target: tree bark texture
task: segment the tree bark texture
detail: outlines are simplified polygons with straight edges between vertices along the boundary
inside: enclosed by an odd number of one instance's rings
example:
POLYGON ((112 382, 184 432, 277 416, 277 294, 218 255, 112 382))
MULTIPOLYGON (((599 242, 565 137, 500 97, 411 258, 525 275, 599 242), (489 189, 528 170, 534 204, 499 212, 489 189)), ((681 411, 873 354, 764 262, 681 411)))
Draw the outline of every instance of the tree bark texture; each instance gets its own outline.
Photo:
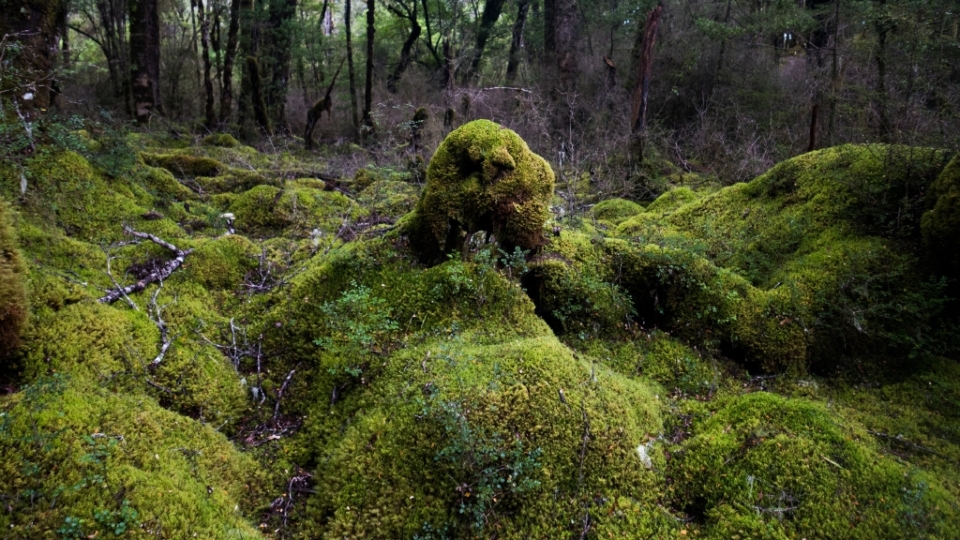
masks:
POLYGON ((3 63, 0 67, 0 72, 3 76, 0 88, 4 94, 9 94, 26 108, 36 110, 50 107, 52 95, 51 87, 55 77, 54 69, 58 52, 61 26, 65 14, 66 4, 57 0, 0 0, 0 37, 3 41, 3 63), (16 52, 9 46, 15 43, 20 47, 16 52))
POLYGON ((255 117, 255 121, 262 131, 268 135, 272 135, 268 112, 263 91, 261 74, 258 60, 252 56, 246 57, 246 75, 250 83, 250 98, 252 102, 255 117))
POLYGON ((375 0, 367 0, 366 26, 366 72, 363 117, 362 123, 367 136, 373 133, 374 126, 371 114, 372 108, 373 75, 374 67, 374 47, 375 25, 375 0))
POLYGON ((351 108, 351 119, 355 130, 359 130, 359 121, 357 97, 356 84, 356 76, 353 57, 351 39, 351 0, 345 0, 344 13, 344 19, 346 43, 346 53, 348 68, 349 88, 351 108))
POLYGON ((233 76, 234 64, 237 52, 240 21, 240 7, 242 0, 232 0, 231 5, 226 49, 224 57, 224 64, 222 77, 220 119, 221 123, 227 124, 231 118, 233 103, 233 76))
POLYGON ((293 24, 296 17, 297 0, 270 0, 269 7, 268 31, 265 37, 267 41, 265 48, 267 52, 260 57, 265 60, 269 81, 265 94, 266 104, 273 118, 277 131, 281 133, 288 132, 285 108, 287 92, 290 78, 290 61, 291 57, 293 24))
POLYGON ((567 92, 575 90, 579 71, 577 52, 580 34, 580 12, 577 0, 554 0, 555 23, 554 29, 559 88, 561 92, 567 92))
POLYGON ((205 94, 204 108, 205 114, 205 127, 208 129, 213 129, 217 123, 215 108, 214 88, 211 74, 212 68, 210 54, 210 31, 209 18, 205 11, 203 0, 196 0, 197 11, 200 24, 201 52, 203 73, 202 77, 205 94))
POLYGON ((146 123, 155 112, 160 112, 159 85, 159 21, 157 0, 130 0, 130 44, 131 62, 130 66, 131 90, 134 117, 138 123, 146 123))
POLYGON ((523 47, 523 33, 530 2, 530 0, 519 0, 517 15, 513 26, 511 44, 508 57, 508 62, 506 70, 506 80, 511 83, 515 80, 520 58, 520 52, 523 47))
POLYGON ((646 128, 646 118, 649 88, 652 75, 652 69, 654 58, 654 47, 663 9, 662 4, 658 4, 648 15, 645 27, 640 59, 638 63, 638 73, 637 84, 633 95, 631 117, 631 128, 633 132, 644 132, 646 128))

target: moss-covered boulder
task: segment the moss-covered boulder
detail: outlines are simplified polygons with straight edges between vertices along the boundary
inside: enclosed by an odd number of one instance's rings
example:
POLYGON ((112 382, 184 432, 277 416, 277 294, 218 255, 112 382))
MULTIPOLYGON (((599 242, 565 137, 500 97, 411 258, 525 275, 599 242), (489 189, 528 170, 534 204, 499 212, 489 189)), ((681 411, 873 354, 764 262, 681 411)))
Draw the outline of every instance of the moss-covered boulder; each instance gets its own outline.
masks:
POLYGON ((544 241, 542 228, 549 215, 549 205, 553 190, 554 176, 549 164, 531 151, 516 133, 493 122, 479 119, 462 126, 446 137, 431 160, 427 170, 427 183, 413 216, 406 224, 405 231, 413 248, 424 261, 433 262, 440 260, 443 254, 462 249, 464 235, 483 230, 494 235, 504 250, 511 253, 516 246, 528 251, 540 247, 544 241))
POLYGON ((230 133, 216 133, 207 136, 203 139, 203 143, 210 146, 226 148, 235 148, 241 145, 230 133))
POLYGON ((21 329, 27 320, 28 310, 26 280, 27 270, 17 244, 17 237, 13 222, 12 209, 0 198, 0 359, 18 346, 21 329))
POLYGON ((223 435, 195 421, 163 409, 147 396, 117 394, 67 376, 42 377, 0 405, 0 490, 6 510, 0 513, 0 526, 9 538, 167 537, 172 538, 263 538, 243 517, 252 514, 263 494, 263 477, 252 458, 237 451, 223 435))
POLYGON ((957 154, 927 191, 926 198, 927 211, 923 214, 921 224, 924 247, 927 260, 933 271, 950 276, 957 276, 960 272, 960 154, 957 154))
POLYGON ((803 399, 791 399, 762 392, 741 396, 698 427, 694 437, 685 442, 669 463, 669 473, 674 483, 672 490, 676 503, 703 523, 706 538, 888 538, 892 537, 951 538, 960 534, 960 523, 953 498, 930 476, 903 465, 898 459, 882 454, 866 430, 856 424, 842 423, 825 407, 803 399))
POLYGON ((615 225, 639 213, 644 211, 644 208, 636 202, 618 198, 603 200, 591 208, 590 212, 592 216, 599 221, 615 225))

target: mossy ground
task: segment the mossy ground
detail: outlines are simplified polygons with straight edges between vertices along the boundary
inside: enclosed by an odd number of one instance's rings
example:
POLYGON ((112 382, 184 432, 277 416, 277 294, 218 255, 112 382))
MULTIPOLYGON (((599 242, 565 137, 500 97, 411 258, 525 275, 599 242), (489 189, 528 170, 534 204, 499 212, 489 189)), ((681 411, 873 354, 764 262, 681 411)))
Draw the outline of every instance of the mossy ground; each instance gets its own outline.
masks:
MULTIPOLYGON (((645 206, 626 200, 599 201, 585 216, 535 211, 538 254, 510 250, 509 226, 494 245, 478 233, 457 237, 454 251, 432 225, 455 218, 467 233, 486 228, 436 201, 485 179, 506 190, 510 173, 546 179, 547 165, 496 125, 460 132, 429 168, 449 175, 468 156, 467 182, 420 190, 410 175, 366 169, 334 192, 293 154, 261 154, 221 135, 194 144, 128 136, 122 146, 88 135, 74 150, 47 147, 25 162, 28 190, 21 195, 18 170, 0 167, 0 251, 0 281, 31 314, 17 329, 21 343, 3 366, 12 391, 0 399, 0 529, 12 538, 146 537, 261 538, 811 538, 956 537, 960 532, 960 389, 948 267, 955 262, 937 256, 951 239, 955 167, 941 151, 876 146, 831 148, 784 162, 752 182, 723 189, 676 187, 645 206), (129 285, 172 256, 151 242, 131 243, 123 224, 189 249, 183 267, 163 282, 107 306, 97 301, 114 281, 129 285), (411 231, 430 232, 434 257, 426 268, 411 231)), ((590 192, 589 179, 570 177, 565 188, 590 192)))

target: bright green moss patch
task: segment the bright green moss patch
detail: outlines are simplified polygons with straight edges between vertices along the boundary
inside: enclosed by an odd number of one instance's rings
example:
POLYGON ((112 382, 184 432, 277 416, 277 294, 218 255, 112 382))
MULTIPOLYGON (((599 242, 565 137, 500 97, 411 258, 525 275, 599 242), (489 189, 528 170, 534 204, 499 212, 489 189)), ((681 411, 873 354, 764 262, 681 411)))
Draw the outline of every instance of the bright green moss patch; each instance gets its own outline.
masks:
POLYGON ((223 168, 222 164, 214 159, 206 157, 199 157, 181 153, 169 154, 160 154, 140 153, 146 165, 166 169, 175 176, 183 178, 202 177, 213 177, 218 175, 223 168))
POLYGON ((544 243, 542 228, 549 214, 549 205, 553 190, 554 176, 549 164, 531 151, 523 140, 512 131, 487 120, 478 120, 462 126, 447 136, 431 160, 427 170, 427 185, 417 205, 416 214, 405 227, 412 246, 423 260, 436 263, 444 254, 462 249, 463 235, 483 230, 494 235, 505 251, 512 252, 515 246, 525 250, 536 249, 544 243))
POLYGON ((0 409, 0 489, 8 511, 0 513, 0 528, 18 538, 75 538, 122 536, 188 538, 195 534, 204 538, 262 538, 243 517, 259 503, 261 482, 253 461, 239 452, 221 435, 206 426, 158 407, 149 397, 113 394, 78 381, 59 376, 40 378, 0 409))
POLYGON ((956 536, 960 531, 960 521, 950 497, 931 476, 911 469, 878 452, 871 437, 857 424, 839 424, 824 407, 803 399, 788 399, 765 393, 752 393, 739 398, 702 424, 670 462, 669 474, 675 480, 672 489, 676 503, 703 523, 705 536, 719 538, 762 536, 783 538, 818 537, 849 538, 879 538, 905 535, 940 538, 956 536))
POLYGON ((616 225, 632 216, 644 211, 643 207, 636 203, 628 200, 615 198, 602 201, 591 208, 591 215, 597 220, 610 223, 616 225))
POLYGON ((185 269, 188 279, 209 289, 221 289, 232 290, 237 288, 246 274, 258 265, 258 257, 262 251, 252 242, 244 237, 236 235, 227 235, 201 243, 191 254, 185 269))
MULTIPOLYGON (((588 513, 604 530, 615 529, 619 518, 610 516, 615 498, 651 504, 657 475, 646 467, 636 449, 660 428, 656 399, 648 388, 578 359, 552 337, 542 337, 482 346, 458 340, 437 340, 393 356, 370 388, 357 391, 341 403, 317 405, 307 428, 320 455, 327 456, 321 468, 319 496, 310 502, 311 526, 323 525, 325 534, 397 538, 443 530, 456 537, 497 535, 502 538, 551 537, 566 531, 570 520, 583 519, 585 501, 599 497, 605 501, 588 513), (357 411, 348 424, 342 423, 352 409, 357 411), (589 440, 584 447, 584 431, 589 430, 589 440)), ((649 528, 671 526, 651 508, 639 514, 649 528)))
POLYGON ((417 202, 418 189, 409 183, 389 180, 383 180, 372 183, 360 192, 357 198, 357 202, 369 211, 371 215, 395 219, 412 210, 417 202))
POLYGON ((13 210, 0 198, 0 352, 0 359, 18 346, 20 333, 27 319, 28 311, 26 279, 27 269, 19 250, 16 231, 13 222, 13 210))
POLYGON ((203 143, 206 145, 227 148, 237 148, 240 144, 231 134, 225 133, 216 133, 208 136, 203 139, 203 143))
POLYGON ((653 213, 665 213, 669 212, 698 199, 698 195, 692 190, 686 187, 680 187, 668 191, 647 206, 646 211, 653 213))

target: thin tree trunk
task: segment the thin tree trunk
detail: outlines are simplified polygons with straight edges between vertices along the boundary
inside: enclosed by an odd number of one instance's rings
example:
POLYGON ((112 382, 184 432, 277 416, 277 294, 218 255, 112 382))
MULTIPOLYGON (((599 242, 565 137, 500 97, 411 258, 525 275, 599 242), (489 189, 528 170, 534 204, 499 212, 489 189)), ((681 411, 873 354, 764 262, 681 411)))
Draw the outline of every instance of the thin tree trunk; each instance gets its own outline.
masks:
POLYGON ((886 0, 879 0, 881 12, 875 21, 875 27, 878 39, 875 51, 875 59, 877 66, 877 80, 875 90, 875 104, 877 108, 878 122, 878 137, 883 142, 890 142, 891 128, 888 112, 888 96, 886 86, 886 40, 889 28, 889 15, 887 11, 886 0))
POLYGON ((296 16, 296 0, 271 0, 269 6, 269 31, 266 36, 265 53, 262 58, 269 59, 267 73, 269 77, 269 84, 265 93, 266 103, 274 119, 277 132, 286 134, 289 130, 285 110, 287 91, 290 78, 290 61, 292 44, 290 23, 296 16))
POLYGON ((543 13, 543 35, 544 41, 543 45, 544 53, 544 62, 548 64, 552 64, 553 56, 556 50, 555 17, 555 4, 556 0, 544 0, 543 13))
POLYGON ((633 132, 643 133, 646 128, 646 117, 649 87, 652 76, 652 69, 654 58, 654 48, 658 29, 663 9, 662 4, 658 4, 648 15, 645 28, 641 56, 638 65, 638 81, 633 95, 631 117, 631 128, 633 132))
POLYGON ((363 117, 362 121, 364 133, 364 139, 374 134, 374 126, 371 114, 372 108, 373 75, 374 61, 375 10, 375 0, 367 0, 367 6, 366 21, 367 25, 366 32, 366 72, 363 117))
POLYGON ((483 53, 491 32, 495 24, 500 17, 505 0, 486 0, 477 33, 476 41, 470 66, 464 78, 464 82, 470 82, 478 73, 483 53))
POLYGON ((262 87, 262 81, 259 64, 256 58, 252 56, 247 56, 246 61, 246 66, 245 77, 249 80, 251 89, 250 95, 254 112, 256 122, 263 132, 268 135, 272 135, 268 112, 262 87))
POLYGON ((411 51, 422 31, 417 19, 418 4, 413 0, 411 9, 403 3, 399 4, 405 8, 407 13, 403 13, 393 6, 388 4, 388 9, 399 17, 407 19, 411 26, 411 29, 401 49, 400 58, 394 69, 388 77, 387 82, 387 89, 392 93, 397 93, 397 85, 403 74, 411 62, 411 51))
POLYGON ((578 0, 554 0, 554 29, 559 88, 561 92, 573 91, 576 87, 579 74, 577 48, 579 41, 580 19, 578 0))
POLYGON ((230 21, 228 31, 227 47, 225 54, 223 73, 223 81, 221 91, 221 103, 220 120, 223 125, 228 124, 231 117, 233 102, 233 74, 234 64, 238 48, 238 40, 240 16, 240 10, 241 0, 232 0, 230 11, 230 21))
POLYGON ((214 105, 214 87, 211 76, 212 69, 209 51, 210 45, 209 19, 206 15, 203 0, 196 0, 197 11, 200 24, 203 74, 202 78, 205 92, 205 128, 212 129, 216 126, 217 120, 214 105))
POLYGON ((523 34, 528 10, 530 4, 530 0, 519 0, 517 16, 513 26, 511 45, 508 57, 508 62, 506 70, 506 81, 513 82, 516 76, 517 71, 520 59, 520 51, 523 47, 523 34))
POLYGON ((159 112, 159 44, 157 0, 130 0, 130 11, 131 94, 132 94, 134 115, 138 123, 146 123, 155 112, 159 112))
POLYGON ((834 139, 834 126, 836 107, 839 97, 840 89, 839 48, 840 5, 842 0, 835 0, 834 30, 831 73, 831 89, 829 101, 829 108, 827 132, 827 140, 828 144, 832 144, 834 139))
POLYGON ((351 108, 351 117, 355 132, 359 132, 359 120, 355 72, 352 49, 351 38, 352 29, 351 26, 351 6, 352 0, 345 0, 345 5, 344 18, 346 42, 349 83, 349 88, 351 108))

